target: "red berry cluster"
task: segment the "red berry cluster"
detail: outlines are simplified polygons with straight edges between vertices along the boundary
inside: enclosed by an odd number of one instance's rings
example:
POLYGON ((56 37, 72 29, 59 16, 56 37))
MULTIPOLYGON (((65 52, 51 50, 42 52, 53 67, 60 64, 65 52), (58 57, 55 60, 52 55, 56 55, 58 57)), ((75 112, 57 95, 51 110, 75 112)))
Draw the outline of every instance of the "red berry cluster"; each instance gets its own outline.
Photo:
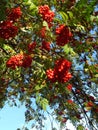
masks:
POLYGON ((46 69, 46 74, 49 80, 53 82, 56 82, 54 71, 55 70, 49 69, 47 71, 46 69))
POLYGON ((0 23, 0 37, 4 39, 8 39, 12 37, 15 37, 17 35, 18 31, 18 29, 16 25, 15 27, 11 21, 4 21, 0 23))
POLYGON ((49 27, 51 27, 54 16, 55 15, 53 11, 51 11, 48 5, 43 5, 45 6, 39 6, 38 10, 39 8, 39 14, 41 14, 44 21, 45 20, 47 22, 49 27))
POLYGON ((8 19, 14 22, 22 16, 22 12, 20 7, 15 7, 17 8, 8 9, 6 10, 8 19))
POLYGON ((44 41, 42 41, 42 49, 44 49, 48 51, 50 51, 50 42, 44 41))
POLYGON ((41 38, 45 38, 46 36, 46 27, 42 27, 40 31, 40 34, 39 34, 41 38))
POLYGON ((48 69, 46 72, 46 74, 49 80, 53 82, 59 81, 57 82, 63 83, 69 81, 72 77, 71 72, 70 74, 69 70, 71 66, 71 62, 70 62, 67 60, 62 58, 60 59, 55 62, 55 66, 53 70, 52 69, 48 69))
POLYGON ((24 54, 23 60, 22 63, 22 67, 27 68, 31 66, 32 61, 32 57, 30 55, 24 54))
POLYGON ((31 56, 24 54, 19 54, 15 55, 11 57, 10 56, 10 60, 9 58, 7 62, 6 61, 6 66, 12 69, 16 69, 16 67, 24 67, 25 68, 30 67, 30 66, 32 62, 32 60, 31 56))
POLYGON ((39 6, 39 13, 43 15, 47 14, 47 13, 50 9, 48 5, 42 5, 44 6, 39 6))
POLYGON ((20 7, 15 8, 9 9, 7 11, 7 19, 6 20, 1 22, 0 25, 0 37, 4 39, 7 39, 12 38, 16 36, 18 32, 18 27, 14 25, 14 22, 18 19, 19 19, 22 14, 20 7))
POLYGON ((28 52, 31 53, 32 53, 36 46, 36 42, 34 42, 29 44, 28 45, 28 52))
POLYGON ((63 46, 68 43, 70 39, 72 36, 72 34, 67 26, 63 25, 60 25, 60 26, 56 28, 56 33, 57 35, 56 40, 56 44, 60 46, 63 46))

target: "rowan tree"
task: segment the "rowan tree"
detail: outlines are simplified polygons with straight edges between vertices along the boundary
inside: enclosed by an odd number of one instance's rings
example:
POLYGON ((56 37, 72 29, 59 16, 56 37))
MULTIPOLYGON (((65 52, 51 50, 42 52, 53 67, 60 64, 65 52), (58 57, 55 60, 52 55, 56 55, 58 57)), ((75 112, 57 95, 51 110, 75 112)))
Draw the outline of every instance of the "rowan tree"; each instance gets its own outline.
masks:
POLYGON ((76 128, 78 130, 86 130, 86 128, 90 130, 97 130, 98 124, 97 125, 98 119, 98 77, 98 10, 98 0, 43 0, 1 0, 0 3, 0 76, 0 108, 3 108, 6 102, 13 105, 18 106, 17 101, 24 104, 27 109, 25 115, 25 119, 27 122, 31 120, 38 123, 35 127, 42 130, 44 126, 43 125, 43 120, 46 120, 45 112, 49 114, 49 116, 54 116, 57 121, 61 124, 61 127, 66 125, 67 121, 70 120, 76 128), (51 113, 47 110, 52 109, 51 113), (85 120, 84 124, 81 122, 85 120))

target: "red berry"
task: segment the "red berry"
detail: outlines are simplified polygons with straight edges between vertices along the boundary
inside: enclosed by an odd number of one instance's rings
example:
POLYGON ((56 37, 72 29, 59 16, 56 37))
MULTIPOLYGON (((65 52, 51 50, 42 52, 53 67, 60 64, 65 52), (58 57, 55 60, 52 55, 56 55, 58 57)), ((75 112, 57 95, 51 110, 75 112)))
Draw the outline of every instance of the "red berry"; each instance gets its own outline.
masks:
POLYGON ((89 98, 91 101, 95 101, 95 98, 93 96, 89 96, 89 98))
POLYGON ((16 55, 15 55, 9 58, 7 62, 6 61, 6 66, 12 69, 16 69, 16 67, 24 67, 25 68, 30 67, 31 63, 32 63, 32 59, 31 56, 24 54, 18 54, 16 55))
POLYGON ((32 57, 29 55, 24 54, 23 62, 22 63, 22 67, 27 68, 31 66, 32 61, 32 57))
POLYGON ((87 103, 87 107, 93 107, 94 106, 93 102, 90 101, 87 103))
POLYGON ((54 12, 50 10, 49 6, 47 5, 42 5, 44 6, 39 6, 38 11, 39 9, 39 14, 41 14, 44 21, 45 20, 47 22, 49 27, 51 27, 54 16, 54 12))
POLYGON ((66 117, 65 119, 64 117, 62 120, 62 123, 66 123, 67 121, 66 117))
POLYGON ((98 112, 98 108, 97 106, 94 110, 97 114, 98 112))
POLYGON ((63 111, 59 111, 58 113, 59 115, 63 115, 65 113, 63 111))
POLYGON ((72 77, 71 73, 67 70, 69 70, 71 66, 71 62, 70 62, 65 59, 62 58, 58 60, 55 62, 55 65, 53 70, 50 69, 46 71, 46 74, 49 80, 53 82, 57 81, 61 83, 63 83, 69 81, 72 77))
POLYGON ((42 27, 40 31, 40 34, 39 34, 41 38, 45 38, 46 36, 46 27, 42 27))
POLYGON ((69 42, 71 37, 72 37, 72 34, 67 26, 63 25, 58 25, 60 26, 56 28, 56 36, 57 34, 56 40, 56 44, 59 46, 63 46, 69 42))
POLYGON ((43 41, 42 44, 42 49, 44 49, 48 51, 50 51, 50 42, 43 41))
POLYGON ((70 83, 67 87, 67 88, 70 92, 72 89, 72 85, 70 83))
POLYGON ((67 99, 67 103, 72 104, 73 104, 73 101, 69 99, 68 101, 67 99))
POLYGON ((29 44, 28 45, 28 52, 31 53, 32 53, 36 46, 36 42, 34 42, 29 44))
POLYGON ((0 23, 0 37, 4 39, 7 39, 12 38, 16 36, 18 32, 18 29, 16 25, 15 27, 11 21, 4 21, 0 23))
POLYGON ((7 9, 6 13, 7 11, 7 15, 8 19, 14 22, 22 16, 22 12, 20 7, 15 7, 17 8, 7 9))

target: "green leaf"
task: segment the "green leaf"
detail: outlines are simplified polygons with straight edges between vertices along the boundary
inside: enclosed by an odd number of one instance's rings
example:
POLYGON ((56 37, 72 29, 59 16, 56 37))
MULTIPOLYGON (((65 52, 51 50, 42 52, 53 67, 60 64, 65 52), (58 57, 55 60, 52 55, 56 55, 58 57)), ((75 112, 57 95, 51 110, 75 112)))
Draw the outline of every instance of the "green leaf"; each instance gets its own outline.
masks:
POLYGON ((33 3, 31 3, 29 9, 31 11, 37 9, 36 5, 33 3))
POLYGON ((71 11, 67 11, 67 15, 68 14, 70 19, 74 18, 73 17, 73 13, 71 11))
POLYGON ((80 124, 77 128, 77 130, 85 130, 83 126, 81 125, 80 124))
POLYGON ((31 5, 32 1, 31 3, 31 0, 23 0, 24 4, 27 5, 31 5))
POLYGON ((44 98, 43 100, 42 98, 42 101, 40 103, 41 106, 44 111, 46 111, 46 109, 48 105, 48 100, 44 98))
POLYGON ((45 21, 43 21, 43 26, 47 28, 46 29, 47 31, 51 31, 50 30, 48 26, 48 23, 45 21))
POLYGON ((71 48, 70 45, 69 47, 67 43, 64 47, 63 45, 63 49, 66 54, 70 54, 74 56, 78 55, 74 52, 73 48, 71 48))
POLYGON ((96 74, 95 77, 98 78, 98 74, 96 74))
POLYGON ((77 25, 76 26, 76 30, 79 31, 85 31, 85 27, 79 24, 77 25))
POLYGON ((23 0, 23 2, 28 2, 28 0, 23 0))
POLYGON ((36 97, 37 95, 36 102, 38 104, 39 104, 41 97, 37 92, 36 97))
POLYGON ((65 12, 61 11, 59 12, 64 22, 66 23, 67 19, 68 21, 68 16, 65 12))
POLYGON ((8 1, 2 1, 4 2, 0 1, 0 21, 4 20, 6 17, 6 12, 5 14, 6 6, 8 1))
POLYGON ((35 90, 39 90, 43 88, 45 86, 43 85, 36 85, 35 90))
POLYGON ((36 96, 37 94, 36 103, 45 111, 48 105, 48 100, 42 97, 37 93, 36 96))
POLYGON ((15 54, 15 52, 12 47, 11 47, 8 45, 4 44, 3 47, 4 50, 8 53, 15 54))
POLYGON ((33 2, 32 0, 27 0, 23 2, 24 5, 28 7, 29 13, 33 16, 35 16, 37 11, 37 7, 33 2))

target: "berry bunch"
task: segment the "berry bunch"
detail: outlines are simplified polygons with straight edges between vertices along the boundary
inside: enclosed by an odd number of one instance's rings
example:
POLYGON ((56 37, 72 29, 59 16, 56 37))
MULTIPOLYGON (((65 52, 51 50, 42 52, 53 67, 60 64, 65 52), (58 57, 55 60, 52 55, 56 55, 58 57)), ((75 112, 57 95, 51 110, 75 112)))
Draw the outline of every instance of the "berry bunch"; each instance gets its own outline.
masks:
POLYGON ((28 45, 28 52, 31 53, 32 53, 36 46, 36 42, 34 42, 29 44, 28 45))
POLYGON ((16 21, 22 16, 22 12, 20 7, 15 7, 17 8, 8 9, 6 10, 7 16, 7 18, 11 21, 15 22, 16 21))
POLYGON ((12 69, 16 69, 16 67, 24 67, 25 68, 30 67, 30 66, 32 62, 32 60, 31 56, 24 54, 19 54, 15 55, 11 57, 10 56, 10 60, 9 58, 7 62, 6 61, 6 66, 12 69))
POLYGON ((48 51, 50 51, 50 42, 44 41, 42 41, 42 49, 44 49, 48 51))
POLYGON ((46 27, 42 27, 40 31, 39 30, 39 35, 41 38, 45 38, 46 36, 46 27))
POLYGON ((51 11, 48 5, 43 5, 45 6, 39 6, 38 11, 39 9, 39 14, 41 14, 44 21, 45 20, 47 22, 49 27, 51 27, 54 16, 55 15, 53 11, 51 11))
POLYGON ((6 10, 7 14, 7 19, 5 21, 1 21, 0 24, 0 37, 4 39, 7 39, 12 38, 16 36, 18 32, 18 27, 14 25, 14 21, 15 23, 16 21, 17 20, 21 17, 22 13, 20 7, 18 7, 16 8, 8 9, 6 10))
POLYGON ((32 57, 30 55, 24 54, 23 57, 22 63, 22 67, 27 68, 31 66, 32 61, 32 57))
POLYGON ((55 66, 53 70, 52 69, 48 69, 46 72, 46 74, 49 80, 53 82, 59 81, 57 82, 63 83, 69 81, 72 77, 71 72, 70 74, 69 70, 71 66, 71 62, 70 62, 67 60, 62 58, 60 59, 55 62, 55 66))
POLYGON ((15 27, 11 21, 4 21, 0 23, 0 37, 4 39, 8 39, 16 36, 18 32, 18 29, 16 25, 15 27))
POLYGON ((72 36, 72 34, 67 26, 63 25, 60 25, 60 26, 56 28, 56 36, 57 34, 56 40, 56 44, 60 46, 63 46, 68 43, 70 39, 72 36))

